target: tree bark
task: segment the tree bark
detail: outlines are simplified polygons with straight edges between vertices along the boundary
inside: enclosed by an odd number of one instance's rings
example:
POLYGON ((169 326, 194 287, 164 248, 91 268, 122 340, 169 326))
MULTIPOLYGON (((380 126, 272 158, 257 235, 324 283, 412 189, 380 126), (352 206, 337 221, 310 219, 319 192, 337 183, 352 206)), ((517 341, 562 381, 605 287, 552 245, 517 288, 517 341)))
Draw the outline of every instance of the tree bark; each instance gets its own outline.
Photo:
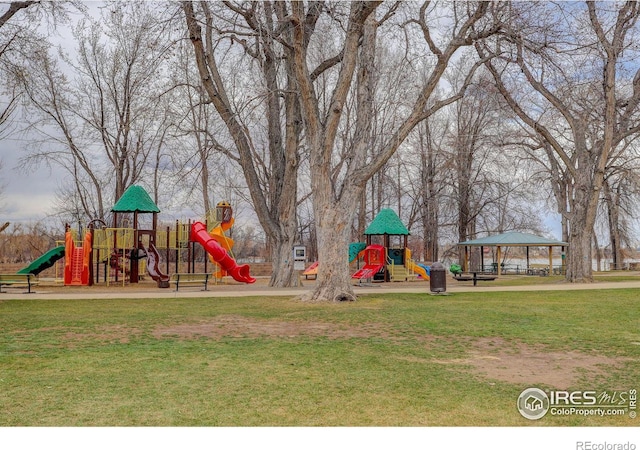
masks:
POLYGON ((419 135, 420 146, 422 198, 421 217, 422 218, 424 242, 424 260, 428 262, 434 262, 439 260, 439 249, 438 245, 439 227, 438 217, 439 215, 439 190, 436 186, 436 178, 437 174, 436 165, 436 153, 431 136, 429 121, 424 121, 424 132, 421 131, 419 135))
POLYGON ((496 31, 490 27, 485 29, 477 25, 490 8, 488 2, 479 2, 464 11, 469 14, 460 20, 445 48, 440 50, 433 41, 425 15, 430 3, 425 3, 417 21, 437 61, 408 113, 395 129, 388 133, 375 152, 368 151, 375 99, 372 81, 374 73, 376 24, 373 14, 381 2, 352 2, 341 51, 342 57, 340 69, 331 91, 329 104, 324 114, 320 111, 318 99, 307 62, 304 6, 303 2, 292 2, 292 20, 294 24, 294 60, 308 147, 310 151, 310 162, 314 212, 319 250, 319 269, 316 289, 305 299, 316 301, 331 301, 355 298, 350 280, 346 255, 349 235, 360 196, 368 180, 381 170, 415 126, 443 107, 461 98, 479 64, 471 70, 462 88, 448 98, 429 103, 451 59, 458 49, 496 31), (346 168, 340 182, 335 179, 332 167, 335 157, 336 137, 347 98, 357 71, 356 93, 357 115, 349 148, 344 153, 348 159, 341 165, 346 168))
MULTIPOLYGON (((276 287, 295 287, 301 284, 300 278, 294 268, 292 257, 293 246, 298 240, 298 225, 296 212, 298 167, 299 161, 298 150, 301 130, 299 106, 294 89, 291 62, 287 60, 287 87, 284 94, 286 120, 284 136, 280 125, 281 115, 280 95, 281 91, 277 83, 276 56, 273 51, 273 29, 267 29, 261 36, 264 45, 263 76, 267 89, 267 122, 270 158, 268 186, 263 187, 254 163, 251 139, 246 129, 239 121, 234 107, 228 96, 215 59, 213 37, 212 16, 206 3, 201 3, 206 20, 206 34, 204 38, 191 1, 182 2, 188 29, 202 83, 209 97, 232 137, 238 153, 238 161, 243 170, 257 216, 266 234, 270 245, 273 268, 270 285, 276 287)), ((252 26, 258 27, 249 10, 238 9, 239 13, 243 15, 252 26)), ((264 2, 269 13, 264 15, 277 14, 283 15, 282 10, 272 11, 270 2, 264 2)))

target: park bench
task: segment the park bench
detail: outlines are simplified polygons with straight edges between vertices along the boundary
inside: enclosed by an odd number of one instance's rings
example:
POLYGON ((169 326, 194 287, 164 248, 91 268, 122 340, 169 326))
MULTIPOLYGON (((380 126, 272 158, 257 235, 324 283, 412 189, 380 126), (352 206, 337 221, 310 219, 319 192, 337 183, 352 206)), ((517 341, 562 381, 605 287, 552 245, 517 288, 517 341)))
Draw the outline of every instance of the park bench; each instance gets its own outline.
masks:
POLYGON ((31 287, 38 284, 38 280, 36 275, 30 274, 0 274, 0 292, 7 292, 2 290, 2 286, 24 286, 28 287, 28 293, 32 293, 31 287))
POLYGON ((458 281, 473 281, 473 285, 476 286, 478 281, 492 281, 496 279, 496 276, 482 275, 478 275, 477 271, 472 273, 466 273, 454 274, 454 279, 458 281))
POLYGON ((189 285, 202 285, 204 291, 208 290, 207 286, 209 279, 212 275, 208 273, 173 273, 170 278, 170 283, 174 283, 176 287, 176 291, 178 291, 180 286, 189 285))

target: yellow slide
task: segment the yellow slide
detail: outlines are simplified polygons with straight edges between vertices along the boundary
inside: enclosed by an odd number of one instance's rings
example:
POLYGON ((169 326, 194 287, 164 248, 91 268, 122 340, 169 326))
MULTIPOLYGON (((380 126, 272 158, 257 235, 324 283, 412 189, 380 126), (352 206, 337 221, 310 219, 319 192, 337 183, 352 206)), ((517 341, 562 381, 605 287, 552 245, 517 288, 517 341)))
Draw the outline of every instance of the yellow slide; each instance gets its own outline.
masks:
MULTIPOLYGON (((234 222, 234 217, 228 222, 219 224, 210 231, 209 234, 218 244, 228 252, 230 252, 234 244, 234 240, 226 236, 225 232, 233 226, 234 222)), ((219 269, 213 273, 216 279, 221 280, 227 273, 216 262, 211 255, 209 255, 210 261, 218 266, 219 269)))
POLYGON ((230 238, 225 235, 225 231, 231 228, 234 223, 234 217, 229 222, 220 224, 212 229, 209 233, 212 238, 226 250, 229 251, 231 250, 234 244, 234 240, 230 238))
POLYGON ((425 280, 429 280, 431 278, 427 274, 425 269, 417 264, 413 263, 412 264, 409 268, 415 273, 419 275, 425 280))
POLYGON ((419 275, 426 281, 431 280, 425 269, 421 266, 415 263, 411 258, 411 252, 407 247, 405 250, 405 262, 406 260, 405 266, 410 270, 419 275))

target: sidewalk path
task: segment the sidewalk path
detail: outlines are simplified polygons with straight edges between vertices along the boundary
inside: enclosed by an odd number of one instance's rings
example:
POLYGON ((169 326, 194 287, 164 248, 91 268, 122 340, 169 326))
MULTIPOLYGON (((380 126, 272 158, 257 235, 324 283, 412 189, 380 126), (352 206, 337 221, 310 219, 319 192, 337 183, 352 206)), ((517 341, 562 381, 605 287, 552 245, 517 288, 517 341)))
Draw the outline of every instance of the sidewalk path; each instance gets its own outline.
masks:
MULTIPOLYGON (((192 287, 177 292, 171 288, 167 289, 159 289, 152 283, 141 283, 136 286, 119 286, 69 287, 40 285, 36 287, 35 292, 29 294, 20 288, 2 288, 8 291, 0 293, 0 301, 13 299, 28 300, 94 299, 160 298, 207 298, 236 297, 296 297, 314 288, 314 283, 307 281, 303 288, 269 288, 264 281, 253 285, 232 284, 212 285, 205 291, 192 287)), ((461 292, 504 292, 533 291, 559 291, 608 289, 640 289, 640 279, 636 281, 614 282, 596 282, 589 284, 573 284, 561 282, 553 284, 518 286, 492 286, 488 283, 474 287, 471 283, 459 284, 447 283, 447 293, 453 294, 461 292)), ((429 284, 421 281, 400 283, 385 283, 363 286, 353 286, 357 295, 374 294, 385 295, 395 293, 417 293, 430 294, 429 284)))

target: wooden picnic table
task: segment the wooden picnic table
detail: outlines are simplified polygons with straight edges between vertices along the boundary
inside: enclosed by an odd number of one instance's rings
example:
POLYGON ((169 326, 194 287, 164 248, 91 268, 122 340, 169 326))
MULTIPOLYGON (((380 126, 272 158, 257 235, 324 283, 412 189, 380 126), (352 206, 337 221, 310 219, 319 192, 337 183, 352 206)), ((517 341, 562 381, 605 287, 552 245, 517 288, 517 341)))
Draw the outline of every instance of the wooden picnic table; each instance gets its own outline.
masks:
POLYGON ((471 272, 473 273, 468 273, 454 274, 454 279, 458 281, 473 281, 473 285, 476 286, 478 281, 491 281, 495 280, 498 276, 486 275, 478 274, 478 272, 471 272))

